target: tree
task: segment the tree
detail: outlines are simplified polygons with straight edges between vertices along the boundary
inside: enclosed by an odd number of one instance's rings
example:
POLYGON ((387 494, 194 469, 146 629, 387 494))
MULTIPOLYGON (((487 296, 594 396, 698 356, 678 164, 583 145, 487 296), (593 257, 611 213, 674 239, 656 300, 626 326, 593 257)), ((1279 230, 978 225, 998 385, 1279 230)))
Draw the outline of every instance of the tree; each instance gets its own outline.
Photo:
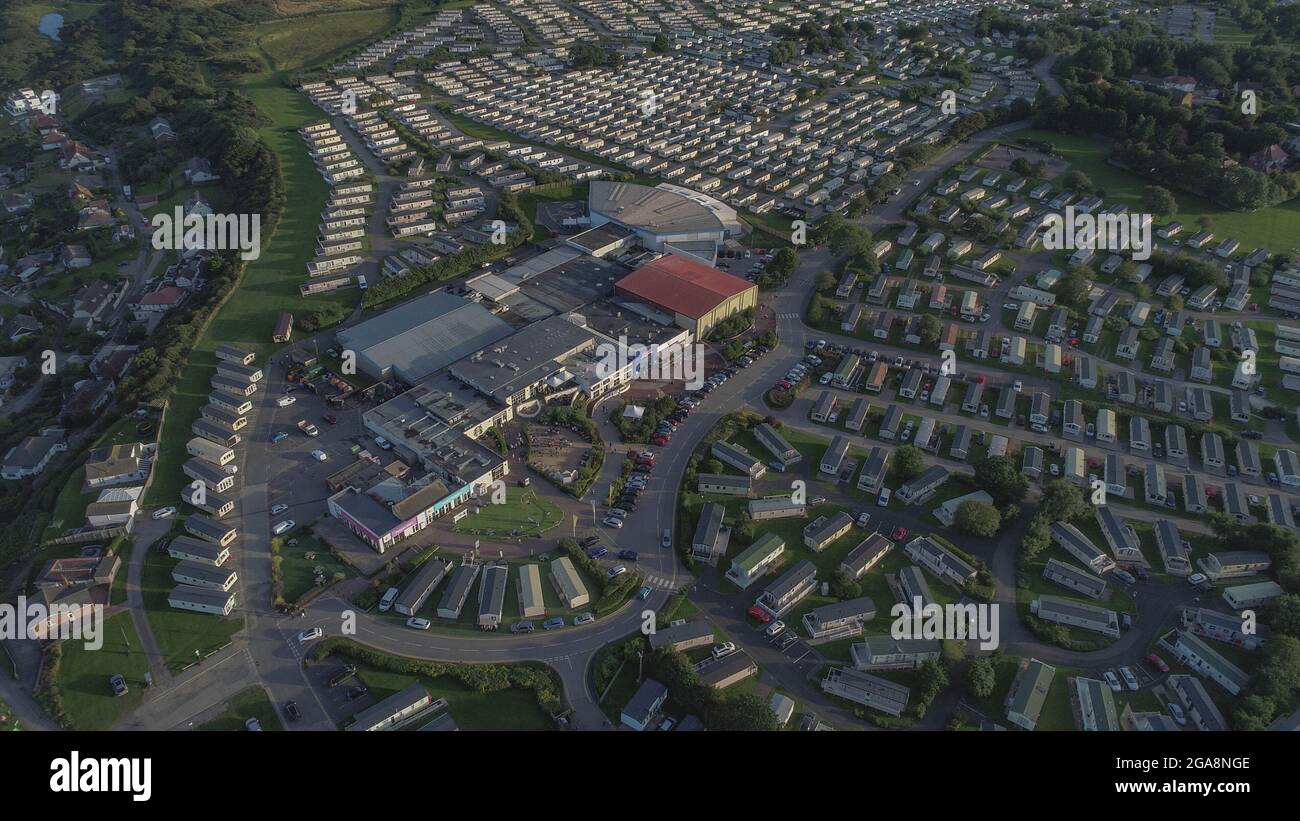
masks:
POLYGON ((1059 301, 1064 304, 1081 307, 1087 303, 1092 289, 1092 283, 1089 277, 1082 271, 1078 269, 1072 269, 1058 280, 1056 291, 1059 301))
POLYGON ((980 656, 971 660, 967 667, 966 674, 966 682, 968 691, 972 697, 981 699, 989 697, 994 691, 996 684, 996 673, 992 658, 988 656, 980 656))
POLYGON ((974 500, 969 500, 962 503, 958 508, 954 517, 954 525, 959 531, 972 536, 987 538, 994 536, 1001 527, 1001 515, 997 508, 987 503, 974 500))
POLYGON ((831 593, 838 598, 845 599, 857 598, 860 594, 860 586, 849 572, 843 569, 838 569, 832 578, 830 586, 831 593))
POLYGON ((1044 488, 1039 505, 1039 510, 1049 522, 1077 520, 1087 515, 1091 510, 1091 506, 1080 488, 1064 480, 1059 479, 1049 482, 1044 488))
POLYGON ((1156 214, 1171 216, 1177 213, 1178 206, 1176 198, 1168 189, 1161 186, 1147 186, 1144 190, 1144 200, 1149 210, 1156 214))
POLYGON ((900 446, 894 453, 892 461, 891 470, 895 477, 903 481, 909 480, 919 475, 924 467, 924 455, 920 449, 909 444, 900 446))
POLYGON ((777 731, 775 714, 763 699, 753 693, 744 693, 730 696, 717 702, 706 714, 706 722, 709 729, 717 731, 777 731))
POLYGON ((1040 513, 1031 518, 1021 545, 1023 557, 1027 560, 1031 561, 1050 545, 1050 521, 1040 513))
POLYGON ((1022 502, 1028 490, 1028 481, 1012 460, 1004 456, 989 456, 975 466, 975 484, 990 494, 998 507, 1022 502))
POLYGON ((1277 633, 1300 638, 1300 594, 1289 593, 1280 597, 1273 603, 1269 621, 1271 628, 1277 633))
POLYGON ((1064 175, 1062 182, 1063 186, 1068 189, 1072 189, 1080 193, 1087 194, 1095 190, 1095 186, 1092 180, 1083 172, 1077 170, 1073 170, 1064 175))
POLYGON ((853 223, 843 222, 834 228, 830 234, 829 243, 831 250, 838 255, 854 256, 865 255, 870 251, 873 238, 871 231, 862 226, 853 223))
POLYGON ((938 319, 932 314, 927 313, 922 316, 919 332, 922 346, 928 348, 937 345, 941 330, 941 325, 938 319))
POLYGON ((1276 711, 1276 706, 1271 700, 1259 695, 1250 695, 1238 702, 1235 709, 1233 717, 1234 729, 1241 731, 1262 731, 1267 729, 1276 711))
POLYGON ((701 465, 701 469, 704 473, 717 474, 722 473, 724 466, 717 458, 710 458, 701 465))

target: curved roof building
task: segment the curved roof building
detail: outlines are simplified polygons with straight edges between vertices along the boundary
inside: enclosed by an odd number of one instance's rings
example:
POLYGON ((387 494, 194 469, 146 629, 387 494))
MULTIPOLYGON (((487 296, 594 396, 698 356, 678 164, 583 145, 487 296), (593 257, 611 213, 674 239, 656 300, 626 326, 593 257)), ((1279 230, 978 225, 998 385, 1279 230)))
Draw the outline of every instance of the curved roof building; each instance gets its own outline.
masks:
POLYGON ((681 187, 667 184, 653 187, 631 183, 593 180, 589 188, 589 210, 592 227, 611 223, 620 225, 636 233, 643 245, 652 250, 690 254, 711 263, 716 257, 716 251, 728 235, 738 233, 740 228, 735 210, 713 197, 681 187))

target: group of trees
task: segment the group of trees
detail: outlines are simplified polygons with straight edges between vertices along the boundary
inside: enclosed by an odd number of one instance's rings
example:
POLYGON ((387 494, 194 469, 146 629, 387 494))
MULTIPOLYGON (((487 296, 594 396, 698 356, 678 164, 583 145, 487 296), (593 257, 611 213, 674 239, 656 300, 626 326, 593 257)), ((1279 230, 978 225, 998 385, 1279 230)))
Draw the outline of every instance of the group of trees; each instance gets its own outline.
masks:
POLYGON ((739 693, 725 694, 703 683, 685 654, 661 647, 649 656, 647 667, 649 676, 662 683, 668 688, 670 699, 680 711, 699 716, 708 729, 718 731, 773 731, 777 729, 775 715, 763 699, 752 693, 739 693))

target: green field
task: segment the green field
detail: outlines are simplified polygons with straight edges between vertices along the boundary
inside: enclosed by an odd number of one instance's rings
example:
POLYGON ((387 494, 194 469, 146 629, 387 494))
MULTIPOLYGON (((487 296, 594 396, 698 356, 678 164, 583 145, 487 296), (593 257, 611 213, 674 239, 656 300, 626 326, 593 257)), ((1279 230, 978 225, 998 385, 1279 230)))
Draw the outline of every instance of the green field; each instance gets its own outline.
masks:
POLYGON ((287 603, 296 602, 316 587, 314 579, 316 567, 322 568, 327 582, 338 572, 347 577, 355 575, 351 568, 336 557, 330 549, 318 540, 310 531, 300 530, 288 535, 299 543, 292 546, 284 545, 285 539, 276 537, 272 543, 280 543, 281 570, 284 584, 283 597, 287 603), (308 559, 308 553, 314 557, 308 559))
POLYGON ((143 680, 150 667, 129 613, 121 613, 106 620, 103 625, 103 646, 96 650, 87 649, 82 641, 75 639, 64 640, 61 661, 56 680, 62 703, 75 730, 107 730, 143 701, 143 680), (123 675, 128 687, 128 693, 121 697, 113 695, 109 680, 112 675, 123 675))
POLYGON ((256 717, 263 731, 279 731, 283 729, 275 708, 264 689, 259 686, 253 686, 233 696, 226 702, 226 709, 223 714, 194 728, 200 731, 246 731, 246 720, 256 717))
POLYGON ((478 508, 479 512, 469 514, 453 527, 456 532, 479 535, 485 538, 510 541, 520 537, 536 537, 560 524, 564 516, 559 507, 538 495, 535 490, 508 486, 505 504, 483 504, 478 508))
POLYGON ((254 35, 259 49, 270 59, 277 70, 296 70, 315 66, 355 46, 378 38, 398 21, 399 15, 395 7, 317 14, 308 17, 273 21, 257 25, 254 35))
MULTIPOLYGON (((1174 216, 1186 225, 1194 226, 1201 217, 1208 216, 1212 221, 1212 229, 1219 238, 1233 237, 1241 241, 1243 254, 1263 245, 1275 253, 1300 248, 1300 198, 1266 209, 1251 213, 1225 210, 1202 198, 1174 190, 1180 208, 1176 215, 1156 215, 1160 222, 1174 216)), ((1101 140, 1040 130, 1017 131, 1017 138, 1028 138, 1051 143, 1074 170, 1084 172, 1103 193, 1108 201, 1117 200, 1139 209, 1145 207, 1143 194, 1146 187, 1157 183, 1107 163, 1108 145, 1101 140)))

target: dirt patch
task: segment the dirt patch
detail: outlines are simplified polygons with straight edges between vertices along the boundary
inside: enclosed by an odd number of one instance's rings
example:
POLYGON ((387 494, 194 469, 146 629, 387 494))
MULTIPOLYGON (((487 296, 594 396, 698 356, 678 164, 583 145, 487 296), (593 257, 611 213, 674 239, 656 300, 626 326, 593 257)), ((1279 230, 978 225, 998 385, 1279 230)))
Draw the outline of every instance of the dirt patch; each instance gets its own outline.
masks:
POLYGON ((564 475, 575 472, 581 464, 584 456, 591 446, 581 435, 563 427, 553 427, 537 424, 528 424, 527 429, 529 444, 529 465, 543 473, 558 473, 564 475))

